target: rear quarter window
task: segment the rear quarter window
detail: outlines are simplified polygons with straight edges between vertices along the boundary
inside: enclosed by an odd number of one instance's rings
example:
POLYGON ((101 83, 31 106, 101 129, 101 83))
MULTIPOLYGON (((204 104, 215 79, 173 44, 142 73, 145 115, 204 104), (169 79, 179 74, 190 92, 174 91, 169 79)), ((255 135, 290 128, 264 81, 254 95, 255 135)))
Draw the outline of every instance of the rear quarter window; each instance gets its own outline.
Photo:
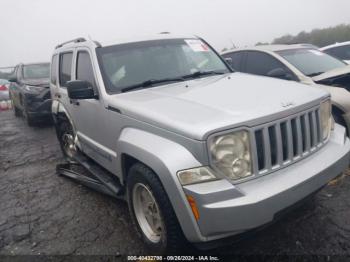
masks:
POLYGON ((59 80, 60 86, 61 86, 65 87, 68 81, 71 81, 72 61, 73 53, 71 52, 67 53, 60 54, 59 74, 59 80))

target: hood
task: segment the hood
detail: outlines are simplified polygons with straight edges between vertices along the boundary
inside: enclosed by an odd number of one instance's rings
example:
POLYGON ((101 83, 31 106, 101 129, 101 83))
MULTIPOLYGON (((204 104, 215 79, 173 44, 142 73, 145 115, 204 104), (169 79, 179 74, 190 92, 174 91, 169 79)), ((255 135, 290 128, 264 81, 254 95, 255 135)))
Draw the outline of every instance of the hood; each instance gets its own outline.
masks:
POLYGON ((329 78, 331 78, 343 75, 348 74, 350 73, 350 65, 345 65, 344 67, 338 68, 328 71, 316 76, 312 77, 313 81, 317 82, 320 81, 325 80, 329 78))
POLYGON ((328 93, 317 88, 290 81, 282 80, 266 77, 262 77, 239 73, 234 73, 225 75, 215 76, 161 86, 109 96, 107 100, 108 104, 119 109, 124 114, 139 120, 196 140, 205 140, 210 133, 239 126, 251 126, 263 123, 275 118, 282 118, 310 106, 318 104, 321 98, 328 96, 328 93))
POLYGON ((49 80, 48 78, 45 78, 41 79, 23 79, 22 82, 23 84, 32 86, 49 87, 49 80))

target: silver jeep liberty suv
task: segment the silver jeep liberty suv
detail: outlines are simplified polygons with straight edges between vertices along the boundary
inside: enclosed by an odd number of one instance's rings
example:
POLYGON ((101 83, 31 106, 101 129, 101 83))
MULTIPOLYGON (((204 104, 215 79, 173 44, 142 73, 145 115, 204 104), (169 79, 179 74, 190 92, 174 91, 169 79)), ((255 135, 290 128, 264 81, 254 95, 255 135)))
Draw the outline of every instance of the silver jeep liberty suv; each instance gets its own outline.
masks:
POLYGON ((233 72, 212 47, 202 39, 193 36, 185 37, 160 34, 153 37, 101 43, 80 38, 57 45, 52 57, 50 89, 53 100, 52 109, 58 138, 63 152, 69 163, 82 165, 90 175, 73 173, 66 170, 61 171, 87 185, 128 202, 131 216, 139 234, 150 249, 160 253, 176 251, 189 241, 198 247, 207 247, 221 239, 255 229, 272 221, 282 211, 315 192, 346 169, 349 163, 350 144, 343 127, 333 123, 329 93, 293 82, 233 72))

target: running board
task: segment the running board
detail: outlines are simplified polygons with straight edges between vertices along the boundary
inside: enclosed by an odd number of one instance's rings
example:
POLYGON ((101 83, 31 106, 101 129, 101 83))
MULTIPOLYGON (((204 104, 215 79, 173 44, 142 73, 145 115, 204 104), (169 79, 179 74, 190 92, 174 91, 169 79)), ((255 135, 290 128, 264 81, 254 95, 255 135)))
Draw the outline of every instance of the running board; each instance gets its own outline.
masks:
POLYGON ((119 182, 112 178, 113 175, 106 170, 101 167, 96 163, 92 160, 89 159, 80 153, 77 153, 74 159, 77 163, 70 163, 58 164, 56 167, 56 172, 61 175, 71 178, 84 185, 105 194, 118 198, 123 198, 123 189, 119 182))

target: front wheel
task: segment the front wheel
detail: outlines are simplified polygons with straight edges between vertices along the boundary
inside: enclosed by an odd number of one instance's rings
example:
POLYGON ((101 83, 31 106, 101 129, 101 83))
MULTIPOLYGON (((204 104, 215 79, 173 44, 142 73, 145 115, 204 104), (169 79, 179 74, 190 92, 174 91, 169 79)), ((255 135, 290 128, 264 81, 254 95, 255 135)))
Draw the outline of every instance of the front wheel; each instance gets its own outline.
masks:
POLYGON ((140 163, 135 163, 130 169, 128 173, 127 185, 128 191, 128 199, 129 209, 134 223, 140 236, 150 251, 158 254, 173 253, 182 251, 187 242, 185 238, 169 199, 161 183, 155 173, 148 167, 140 163))

